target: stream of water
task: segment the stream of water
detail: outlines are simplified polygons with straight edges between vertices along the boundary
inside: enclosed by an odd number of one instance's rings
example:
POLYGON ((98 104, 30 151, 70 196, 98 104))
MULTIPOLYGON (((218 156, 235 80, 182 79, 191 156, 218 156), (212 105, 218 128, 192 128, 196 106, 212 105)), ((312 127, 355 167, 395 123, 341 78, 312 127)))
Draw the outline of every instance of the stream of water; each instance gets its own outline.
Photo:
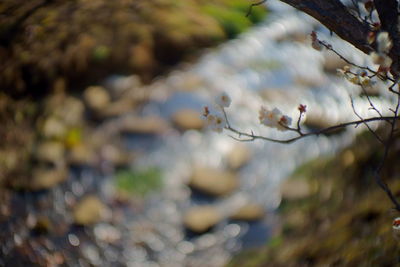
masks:
MULTIPOLYGON (((229 137, 228 133, 218 134, 211 132, 186 131, 182 134, 173 132, 162 137, 158 145, 149 149, 147 155, 134 164, 160 167, 164 172, 165 186, 161 192, 147 199, 143 213, 132 218, 132 224, 145 222, 153 225, 156 231, 141 238, 137 232, 132 232, 133 237, 148 243, 151 251, 142 251, 141 257, 132 257, 131 266, 145 266, 157 263, 162 266, 206 266, 222 266, 239 248, 263 245, 276 221, 271 212, 280 204, 279 184, 298 166, 317 157, 330 154, 351 143, 359 129, 350 129, 342 134, 307 138, 290 145, 283 145, 258 141, 244 144, 250 149, 253 156, 251 161, 238 171, 240 179, 240 189, 227 197, 216 199, 195 198, 186 185, 193 165, 198 164, 215 167, 219 167, 238 142, 229 137), (259 223, 242 223, 225 220, 209 233, 188 239, 182 227, 182 214, 192 206, 203 204, 213 204, 227 217, 248 202, 261 204, 268 215, 259 223)), ((292 134, 276 132, 260 125, 257 118, 259 106, 277 107, 296 119, 298 104, 307 104, 309 116, 333 124, 338 122, 358 119, 351 108, 349 95, 353 95, 357 111, 364 117, 374 115, 369 109, 366 99, 359 98, 359 89, 340 78, 323 72, 324 61, 331 60, 327 56, 312 49, 307 41, 296 41, 296 36, 305 36, 319 26, 315 21, 284 6, 271 1, 271 7, 280 10, 269 17, 265 23, 214 50, 208 52, 195 64, 173 72, 148 87, 153 92, 152 101, 143 108, 142 115, 156 115, 168 119, 179 109, 188 108, 200 111, 204 105, 212 106, 213 98, 224 90, 233 98, 233 106, 227 110, 233 126, 248 132, 252 131, 275 138, 286 138, 292 134)), ((355 63, 368 64, 366 57, 350 46, 322 31, 321 39, 329 40, 333 47, 355 63)), ((373 99, 379 109, 387 100, 373 99)))

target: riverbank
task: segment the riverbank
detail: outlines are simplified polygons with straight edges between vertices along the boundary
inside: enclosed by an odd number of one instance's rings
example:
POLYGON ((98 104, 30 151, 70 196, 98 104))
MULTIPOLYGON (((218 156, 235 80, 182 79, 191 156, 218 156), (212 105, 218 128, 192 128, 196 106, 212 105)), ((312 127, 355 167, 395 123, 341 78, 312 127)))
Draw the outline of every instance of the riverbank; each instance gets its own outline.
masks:
MULTIPOLYGON (((284 198, 278 210, 281 217, 282 226, 264 248, 245 252, 234 259, 228 266, 301 266, 339 265, 352 266, 394 266, 398 264, 398 242, 392 234, 392 220, 399 215, 391 209, 392 205, 383 191, 379 188, 374 179, 374 172, 379 164, 383 152, 383 147, 371 134, 366 132, 358 137, 354 143, 340 152, 337 156, 314 160, 302 166, 294 173, 290 183, 296 183, 308 187, 309 191, 305 194, 292 197, 284 198)), ((400 184, 396 177, 399 172, 398 158, 399 148, 397 139, 393 145, 381 175, 396 195, 400 196, 400 184)))
POLYGON ((93 2, 82 1, 61 3, 56 1, 31 2, 22 4, 14 1, 7 1, 1 5, 0 13, 6 14, 1 17, 0 44, 0 56, 2 60, 2 70, 0 76, 0 122, 2 126, 0 130, 0 138, 7 141, 0 143, 0 184, 7 184, 9 179, 27 175, 36 161, 34 151, 41 139, 49 137, 44 128, 58 127, 59 134, 50 134, 50 138, 66 143, 67 149, 73 142, 77 143, 86 130, 82 128, 106 116, 114 116, 133 109, 145 100, 148 92, 142 93, 141 87, 159 75, 171 70, 180 63, 191 61, 198 57, 204 48, 215 46, 223 41, 236 36, 264 18, 267 12, 263 7, 257 8, 249 18, 245 17, 249 2, 243 0, 233 1, 218 0, 205 3, 196 1, 150 1, 138 4, 133 1, 116 1, 111 3, 100 0, 93 2), (121 98, 121 91, 109 96, 93 91, 85 97, 85 103, 81 100, 83 91, 90 85, 104 83, 105 78, 113 74, 126 74, 135 75, 131 80, 126 80, 125 87, 131 87, 133 96, 128 101, 119 102, 100 116, 86 113, 95 113, 111 102, 121 98), (63 118, 47 121, 48 114, 59 113, 61 117, 74 108, 73 120, 64 125, 63 118), (69 99, 64 111, 60 110, 59 105, 63 106, 63 98, 69 99), (89 112, 84 109, 88 106, 89 112))
POLYGON ((245 16, 250 4, 245 0, 181 1, 157 0, 138 3, 134 1, 97 1, 32 1, 28 3, 21 3, 13 1, 5 1, 0 7, 1 16, 0 21, 0 55, 2 59, 2 71, 0 75, 0 87, 8 93, 15 96, 22 96, 26 95, 37 96, 51 91, 59 79, 64 80, 68 91, 80 91, 88 85, 97 82, 110 73, 129 74, 136 73, 145 84, 180 63, 198 58, 200 49, 214 46, 228 39, 233 38, 253 25, 262 21, 266 13, 265 7, 256 8, 249 17, 245 16))

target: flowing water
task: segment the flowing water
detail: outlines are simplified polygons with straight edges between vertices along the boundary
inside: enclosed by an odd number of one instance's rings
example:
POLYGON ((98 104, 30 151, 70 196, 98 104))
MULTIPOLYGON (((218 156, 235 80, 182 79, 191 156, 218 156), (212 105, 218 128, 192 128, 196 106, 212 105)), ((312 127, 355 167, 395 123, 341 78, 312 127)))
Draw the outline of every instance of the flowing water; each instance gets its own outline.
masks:
MULTIPOLYGON (((160 136, 131 136, 126 138, 126 147, 133 150, 142 149, 145 153, 132 163, 133 167, 156 167, 162 170, 164 186, 161 190, 149 195, 137 210, 125 210, 124 219, 113 225, 103 223, 96 226, 92 234, 82 229, 72 229, 68 239, 70 243, 81 243, 80 255, 93 265, 108 266, 124 265, 137 266, 222 266, 238 249, 263 245, 279 222, 273 212, 280 202, 279 184, 298 166, 317 157, 330 154, 351 143, 359 129, 352 128, 342 133, 330 136, 308 137, 290 145, 284 145, 259 141, 240 143, 251 151, 251 161, 237 171, 240 181, 240 188, 228 197, 212 198, 194 194, 187 185, 193 166, 198 165, 220 168, 226 164, 226 159, 239 142, 229 137, 229 133, 170 130, 160 136), (210 231, 202 235, 187 234, 181 219, 190 207, 205 204, 214 205, 223 218, 227 218, 246 203, 256 203, 262 206, 266 213, 265 219, 251 223, 224 219, 210 231), (112 246, 100 240, 101 233, 120 233, 119 246, 112 246), (85 243, 85 237, 96 241, 85 243)), ((307 114, 317 121, 333 123, 357 119, 351 107, 349 94, 353 96, 357 111, 364 117, 376 115, 368 107, 366 99, 358 97, 360 93, 359 89, 340 78, 323 72, 324 61, 329 57, 312 49, 302 38, 316 28, 320 27, 315 21, 281 4, 272 1, 268 4, 275 10, 265 23, 252 29, 238 38, 207 52, 193 65, 185 66, 148 86, 151 101, 140 110, 142 116, 154 115, 170 120, 174 113, 184 108, 189 108, 201 112, 204 105, 212 106, 214 98, 224 90, 232 97, 232 105, 227 111, 231 124, 238 129, 280 139, 291 137, 293 133, 279 132, 260 125, 258 121, 258 111, 261 105, 272 108, 277 107, 296 120, 299 103, 307 105, 307 114)), ((87 169, 77 169, 64 187, 52 190, 51 195, 32 202, 32 206, 40 206, 40 201, 53 200, 49 205, 62 214, 66 209, 64 201, 70 195, 80 196, 88 192, 100 192, 101 198, 108 201, 113 185, 112 175, 101 175, 87 169)), ((322 31, 321 38, 329 41, 337 50, 356 63, 365 64, 370 63, 363 55, 348 45, 322 31)), ((124 118, 120 117, 104 123, 98 127, 98 132, 115 127, 124 118)), ((383 98, 373 100, 378 108, 386 105, 388 100, 383 93, 383 98)), ((120 82, 127 77, 113 77, 111 84, 120 82)), ((77 259, 69 265, 86 265, 77 259)), ((18 234, 15 239, 25 235, 13 228, 18 234)), ((24 196, 27 202, 29 194, 24 196)))

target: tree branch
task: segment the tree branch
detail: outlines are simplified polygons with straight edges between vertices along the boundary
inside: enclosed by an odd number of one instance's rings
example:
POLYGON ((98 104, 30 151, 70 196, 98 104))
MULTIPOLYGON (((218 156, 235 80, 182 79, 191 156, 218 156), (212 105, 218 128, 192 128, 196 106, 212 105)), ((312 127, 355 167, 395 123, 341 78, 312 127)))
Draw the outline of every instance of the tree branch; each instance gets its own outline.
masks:
MULTIPOLYGON (((365 53, 369 54, 373 49, 367 42, 367 35, 370 30, 369 25, 361 22, 347 10, 347 7, 342 4, 339 0, 280 0, 280 1, 288 4, 299 10, 308 14, 316 19, 333 32, 335 32, 339 37, 353 45, 357 48, 365 53)), ((386 0, 382 0, 383 3, 386 0)))
POLYGON ((398 28, 398 20, 399 14, 397 10, 398 2, 395 0, 374 0, 374 4, 376 9, 378 13, 381 24, 381 29, 388 32, 391 38, 393 43, 393 47, 389 53, 389 55, 393 61, 391 68, 391 72, 396 79, 400 74, 400 36, 398 28))
POLYGON ((324 134, 353 125, 356 126, 370 122, 377 121, 396 121, 398 118, 398 116, 385 116, 383 117, 373 117, 339 124, 319 130, 306 133, 299 132, 296 129, 288 128, 289 130, 293 130, 299 134, 298 136, 292 138, 284 139, 276 139, 258 135, 253 134, 253 132, 249 133, 242 132, 234 128, 227 122, 227 126, 224 128, 238 135, 239 139, 235 138, 236 140, 243 141, 252 141, 258 139, 277 143, 286 144, 292 143, 306 137, 311 136, 318 136, 324 134), (250 139, 240 139, 241 136, 249 138, 250 139))

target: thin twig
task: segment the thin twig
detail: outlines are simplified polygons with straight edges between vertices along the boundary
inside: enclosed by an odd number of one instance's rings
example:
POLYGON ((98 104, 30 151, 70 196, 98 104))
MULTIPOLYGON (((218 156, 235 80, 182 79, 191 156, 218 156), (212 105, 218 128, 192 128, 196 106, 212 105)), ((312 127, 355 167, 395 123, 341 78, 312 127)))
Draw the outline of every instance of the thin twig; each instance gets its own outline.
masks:
MULTIPOLYGON (((383 80, 383 78, 382 78, 378 75, 379 73, 366 66, 362 66, 355 63, 349 60, 342 55, 333 48, 332 45, 329 44, 324 41, 318 40, 318 43, 324 46, 327 50, 331 51, 337 55, 337 56, 348 64, 360 69, 366 70, 372 73, 376 76, 383 80)), ((393 82, 395 81, 392 78, 388 77, 385 78, 393 82)))
POLYGON ((400 77, 397 77, 393 82, 393 84, 388 88, 390 92, 391 92, 399 96, 400 94, 399 92, 395 91, 393 90, 395 89, 393 89, 396 84, 398 84, 400 77))
POLYGON ((394 111, 394 115, 391 121, 391 127, 388 139, 385 145, 384 154, 377 169, 376 170, 375 175, 375 179, 377 183, 381 188, 381 189, 385 191, 389 198, 395 206, 395 209, 400 212, 400 204, 390 189, 386 182, 384 182, 380 174, 381 171, 388 156, 388 153, 393 140, 393 135, 395 131, 396 120, 398 119, 398 113, 400 105, 400 94, 399 96, 398 94, 396 107, 394 111))
MULTIPOLYGON (((364 122, 363 123, 367 128, 374 136, 380 143, 385 144, 384 142, 375 131, 372 130, 368 124, 369 123, 364 122)), ((353 99, 350 95, 350 97, 351 105, 354 113, 360 120, 364 121, 364 119, 356 112, 353 99)), ((380 115, 379 113, 380 117, 382 117, 381 113, 380 115)))
POLYGON ((378 115, 382 117, 382 115, 380 111, 376 108, 367 92, 365 88, 362 84, 360 84, 361 88, 362 88, 363 92, 367 99, 370 105, 371 109, 376 111, 378 114, 378 115))
POLYGON ((230 127, 230 125, 226 112, 224 108, 221 108, 226 121, 227 126, 230 127))

